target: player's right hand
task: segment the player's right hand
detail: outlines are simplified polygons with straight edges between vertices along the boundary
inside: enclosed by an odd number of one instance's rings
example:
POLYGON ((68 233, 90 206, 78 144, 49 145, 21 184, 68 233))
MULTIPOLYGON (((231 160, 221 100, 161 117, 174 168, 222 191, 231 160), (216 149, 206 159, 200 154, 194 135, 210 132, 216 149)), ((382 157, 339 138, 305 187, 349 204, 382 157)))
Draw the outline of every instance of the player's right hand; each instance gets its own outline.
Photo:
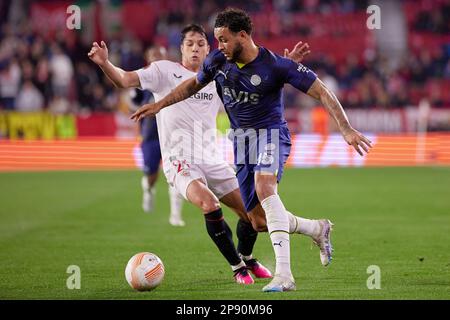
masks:
POLYGON ((136 123, 145 117, 150 116, 155 116, 161 109, 157 102, 152 104, 146 104, 144 105, 131 115, 130 119, 135 121, 136 123))
POLYGON ((346 131, 342 132, 345 141, 355 149, 360 155, 361 156, 363 156, 363 153, 361 149, 362 149, 367 153, 368 153, 370 148, 372 148, 371 141, 368 139, 366 137, 356 130, 352 128, 348 128, 346 131))
POLYGON ((99 46, 97 42, 94 42, 92 47, 89 53, 88 52, 88 57, 95 63, 99 65, 101 65, 105 63, 108 59, 108 49, 104 41, 101 41, 101 46, 99 46))

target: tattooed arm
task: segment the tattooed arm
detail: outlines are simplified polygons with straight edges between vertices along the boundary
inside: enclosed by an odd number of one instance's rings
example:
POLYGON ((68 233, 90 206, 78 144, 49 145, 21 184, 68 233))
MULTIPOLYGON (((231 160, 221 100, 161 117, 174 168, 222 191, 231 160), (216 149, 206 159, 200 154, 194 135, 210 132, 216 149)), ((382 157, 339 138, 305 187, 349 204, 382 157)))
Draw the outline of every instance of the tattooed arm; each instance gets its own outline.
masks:
POLYGON ((353 147, 362 157, 363 153, 360 148, 361 148, 367 153, 369 148, 371 148, 371 142, 359 132, 350 125, 348 118, 343 108, 334 93, 330 91, 321 80, 317 78, 307 92, 308 95, 320 101, 326 108, 331 116, 333 117, 337 124, 341 133, 348 144, 353 146, 353 147))
POLYGON ((153 116, 157 114, 161 109, 186 99, 201 90, 205 85, 200 84, 197 79, 197 77, 193 77, 179 84, 171 93, 166 96, 161 100, 155 103, 151 104, 147 104, 138 109, 130 118, 135 121, 138 121, 143 118, 147 116, 153 116))

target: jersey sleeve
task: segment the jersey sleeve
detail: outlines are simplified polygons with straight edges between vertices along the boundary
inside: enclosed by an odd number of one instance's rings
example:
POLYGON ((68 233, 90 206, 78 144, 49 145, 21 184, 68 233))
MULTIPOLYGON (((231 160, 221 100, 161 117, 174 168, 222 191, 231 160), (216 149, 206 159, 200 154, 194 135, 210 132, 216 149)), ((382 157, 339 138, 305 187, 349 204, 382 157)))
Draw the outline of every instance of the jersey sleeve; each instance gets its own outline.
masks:
POLYGON ((200 70, 197 74, 197 79, 200 84, 205 85, 214 80, 214 78, 221 65, 227 60, 222 53, 217 49, 213 50, 206 58, 200 70))
POLYGON ((317 76, 312 70, 300 63, 297 63, 289 59, 284 58, 280 58, 278 62, 278 69, 281 74, 280 75, 284 81, 284 83, 288 83, 299 90, 305 93, 307 92, 317 78, 317 76))
POLYGON ((164 84, 164 77, 160 67, 159 67, 157 62, 153 62, 148 66, 144 68, 137 70, 136 72, 139 78, 140 84, 140 88, 143 90, 148 90, 151 92, 156 93, 161 91, 164 84))

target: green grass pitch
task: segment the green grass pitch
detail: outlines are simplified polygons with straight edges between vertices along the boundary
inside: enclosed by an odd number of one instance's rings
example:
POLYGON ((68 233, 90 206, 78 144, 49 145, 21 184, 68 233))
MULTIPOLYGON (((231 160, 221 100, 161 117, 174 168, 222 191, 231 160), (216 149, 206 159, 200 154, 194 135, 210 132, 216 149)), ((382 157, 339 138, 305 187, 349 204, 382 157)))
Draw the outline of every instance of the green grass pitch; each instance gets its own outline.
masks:
MULTIPOLYGON (((183 212, 187 226, 183 228, 171 227, 168 223, 168 198, 166 184, 162 179, 158 182, 156 211, 151 215, 141 211, 140 171, 94 172, 0 173, 0 299, 299 299, 450 299, 450 168, 421 168, 287 169, 280 187, 281 197, 289 210, 298 215, 314 218, 327 217, 336 224, 332 236, 335 253, 333 263, 327 268, 321 267, 318 251, 305 236, 291 235, 292 268, 297 284, 297 291, 285 293, 262 293, 261 289, 268 281, 259 279, 252 287, 233 284, 231 270, 207 235, 201 213, 190 204, 185 204, 183 212), (140 251, 154 252, 162 258, 166 268, 166 275, 163 284, 152 292, 138 293, 129 287, 124 276, 125 265, 131 256, 140 251), (81 270, 81 289, 69 290, 66 286, 68 265, 78 265, 81 270), (377 264, 381 271, 381 289, 368 290, 366 283, 368 278, 367 267, 377 264)), ((260 233, 253 254, 273 271, 274 257, 268 235, 260 233)), ((234 231, 237 220, 233 213, 226 209, 225 215, 234 231)))

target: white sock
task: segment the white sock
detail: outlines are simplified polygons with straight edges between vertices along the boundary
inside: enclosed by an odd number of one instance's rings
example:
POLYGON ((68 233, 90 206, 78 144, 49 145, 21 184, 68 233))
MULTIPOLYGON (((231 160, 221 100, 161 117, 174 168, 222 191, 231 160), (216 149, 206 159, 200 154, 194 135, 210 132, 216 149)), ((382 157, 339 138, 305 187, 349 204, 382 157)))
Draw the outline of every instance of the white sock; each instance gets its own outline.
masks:
POLYGON ((239 253, 240 257, 245 261, 249 261, 249 260, 253 259, 253 257, 251 253, 249 256, 247 256, 243 255, 239 253))
POLYGON ((141 185, 144 191, 147 192, 149 189, 148 177, 147 176, 143 176, 141 179, 141 185))
POLYGON ((320 226, 317 220, 315 220, 307 219, 296 216, 290 212, 288 210, 287 212, 289 220, 289 232, 292 233, 304 234, 310 236, 314 236, 319 232, 320 226))
POLYGON ((181 220, 182 220, 181 209, 182 211, 183 200, 184 200, 182 195, 173 187, 169 185, 170 208, 170 217, 174 219, 181 220))
POLYGON ((152 196, 155 195, 156 191, 155 185, 154 184, 151 188, 148 181, 148 177, 147 176, 143 176, 141 181, 141 185, 142 187, 144 192, 150 192, 150 193, 152 196))
POLYGON ((266 214, 267 226, 276 258, 276 270, 275 274, 287 277, 292 277, 290 266, 290 253, 289 230, 289 220, 285 208, 278 195, 272 195, 260 202, 266 214))
POLYGON ((247 267, 246 266, 245 262, 241 260, 241 262, 237 265, 231 266, 232 271, 235 271, 243 267, 247 267))

